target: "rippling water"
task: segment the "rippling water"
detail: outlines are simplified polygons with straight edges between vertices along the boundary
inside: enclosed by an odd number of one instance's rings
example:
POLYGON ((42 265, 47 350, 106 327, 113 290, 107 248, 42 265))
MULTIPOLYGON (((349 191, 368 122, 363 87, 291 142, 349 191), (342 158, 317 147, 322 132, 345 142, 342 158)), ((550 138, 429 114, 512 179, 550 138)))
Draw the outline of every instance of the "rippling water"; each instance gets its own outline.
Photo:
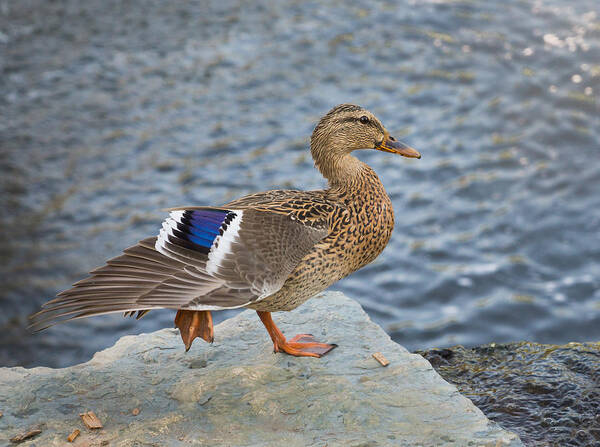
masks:
MULTIPOLYGON (((0 365, 62 366, 83 361, 122 335, 172 326, 173 311, 153 312, 139 322, 112 315, 75 322, 33 336, 25 330, 26 316, 46 300, 125 247, 158 231, 165 207, 187 204, 218 204, 250 192, 282 187, 319 188, 325 184, 309 159, 308 138, 319 116, 339 102, 354 102, 372 109, 392 133, 419 149, 424 159, 412 161, 377 152, 359 154, 378 172, 392 198, 398 221, 391 243, 376 262, 335 286, 361 302, 372 318, 409 349, 528 340, 547 343, 600 340, 600 106, 600 13, 597 0, 480 2, 474 1, 275 2, 198 2, 28 1, 0 3, 0 206, 0 310, 0 365)), ((232 314, 216 314, 217 321, 232 314)))

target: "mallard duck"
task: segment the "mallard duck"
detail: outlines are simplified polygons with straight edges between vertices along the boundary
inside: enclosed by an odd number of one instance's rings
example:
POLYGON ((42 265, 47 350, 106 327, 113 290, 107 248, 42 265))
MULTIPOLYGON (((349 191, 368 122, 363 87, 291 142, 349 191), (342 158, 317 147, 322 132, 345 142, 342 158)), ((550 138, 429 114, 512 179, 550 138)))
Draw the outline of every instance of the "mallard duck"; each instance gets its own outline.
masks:
POLYGON ((300 334, 288 340, 272 321, 271 312, 292 310, 337 281, 373 261, 382 251, 390 239, 394 223, 392 204, 378 176, 369 166, 351 155, 353 150, 374 149, 420 159, 419 152, 393 138, 373 114, 358 105, 344 104, 335 107, 322 117, 311 136, 310 147, 315 166, 328 181, 328 189, 311 191, 291 190, 273 190, 249 195, 217 207, 194 206, 171 209, 157 236, 145 239, 91 272, 91 276, 76 283, 43 306, 42 310, 32 316, 32 328, 40 330, 59 322, 108 313, 121 312, 139 318, 152 309, 166 308, 178 310, 175 320, 187 352, 196 336, 212 343, 214 336, 211 311, 246 307, 255 310, 273 341, 275 351, 297 356, 320 357, 338 345, 318 342, 310 334, 300 334))

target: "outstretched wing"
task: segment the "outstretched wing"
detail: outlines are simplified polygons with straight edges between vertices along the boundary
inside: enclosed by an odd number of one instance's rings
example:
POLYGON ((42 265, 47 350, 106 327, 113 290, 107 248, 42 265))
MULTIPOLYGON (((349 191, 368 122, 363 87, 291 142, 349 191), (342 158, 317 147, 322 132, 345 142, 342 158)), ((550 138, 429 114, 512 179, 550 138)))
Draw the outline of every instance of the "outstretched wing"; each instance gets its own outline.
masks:
POLYGON ((263 209, 230 209, 205 207, 173 210, 164 222, 158 237, 147 239, 125 250, 123 255, 108 261, 106 265, 91 272, 91 276, 79 282, 44 305, 43 309, 32 317, 32 329, 40 330, 59 322, 96 315, 115 312, 145 311, 158 308, 201 310, 213 310, 242 307, 270 295, 280 289, 297 264, 329 232, 325 223, 306 225, 292 215, 263 209))

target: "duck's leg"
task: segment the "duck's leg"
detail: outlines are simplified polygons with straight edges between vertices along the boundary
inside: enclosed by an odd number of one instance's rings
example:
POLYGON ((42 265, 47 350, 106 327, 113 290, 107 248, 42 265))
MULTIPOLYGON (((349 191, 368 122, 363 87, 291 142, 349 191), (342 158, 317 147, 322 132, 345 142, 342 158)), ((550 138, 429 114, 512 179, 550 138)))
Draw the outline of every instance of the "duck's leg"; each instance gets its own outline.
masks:
POLYGON ((316 342, 311 334, 300 334, 287 341, 285 337, 272 320, 271 313, 267 312, 257 311, 257 313, 267 330, 274 344, 274 351, 278 352, 282 351, 290 355, 297 356, 321 357, 326 354, 337 346, 336 344, 329 344, 316 342))
POLYGON ((187 352, 190 348, 194 339, 200 337, 211 344, 214 340, 214 333, 212 316, 210 311, 202 311, 178 310, 174 322, 176 327, 178 327, 187 352))

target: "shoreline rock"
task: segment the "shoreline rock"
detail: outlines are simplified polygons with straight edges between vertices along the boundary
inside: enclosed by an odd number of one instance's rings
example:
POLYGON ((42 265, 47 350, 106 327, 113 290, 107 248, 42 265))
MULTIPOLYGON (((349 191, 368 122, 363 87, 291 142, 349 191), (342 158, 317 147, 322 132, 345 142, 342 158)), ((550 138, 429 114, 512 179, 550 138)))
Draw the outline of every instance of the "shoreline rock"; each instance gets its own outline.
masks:
POLYGON ((436 349, 420 352, 446 380, 456 385, 461 393, 472 400, 489 418, 518 433, 523 442, 532 445, 578 445, 585 446, 600 445, 600 342, 570 343, 563 345, 552 345, 527 342, 516 342, 504 344, 495 343, 471 348, 460 346, 443 349, 436 349))
POLYGON ((186 355, 176 329, 165 329, 149 334, 123 337, 112 347, 98 353, 88 362, 64 369, 36 368, 0 368, 0 409, 5 414, 0 420, 0 444, 33 427, 43 431, 35 437, 24 441, 22 445, 65 445, 67 436, 78 428, 82 432, 76 441, 99 445, 133 446, 138 445, 287 446, 465 445, 521 446, 519 438, 490 420, 452 385, 445 382, 425 359, 394 343, 382 329, 371 321, 359 304, 339 293, 329 292, 292 312, 275 314, 274 319, 287 336, 309 332, 322 341, 338 343, 339 347, 322 359, 298 358, 272 353, 272 343, 254 312, 247 311, 218 325, 215 329, 216 342, 212 346, 197 340, 186 355), (95 430, 86 429, 78 414, 92 410, 105 427, 95 430), (380 351, 391 363, 383 368, 371 355, 380 351))

